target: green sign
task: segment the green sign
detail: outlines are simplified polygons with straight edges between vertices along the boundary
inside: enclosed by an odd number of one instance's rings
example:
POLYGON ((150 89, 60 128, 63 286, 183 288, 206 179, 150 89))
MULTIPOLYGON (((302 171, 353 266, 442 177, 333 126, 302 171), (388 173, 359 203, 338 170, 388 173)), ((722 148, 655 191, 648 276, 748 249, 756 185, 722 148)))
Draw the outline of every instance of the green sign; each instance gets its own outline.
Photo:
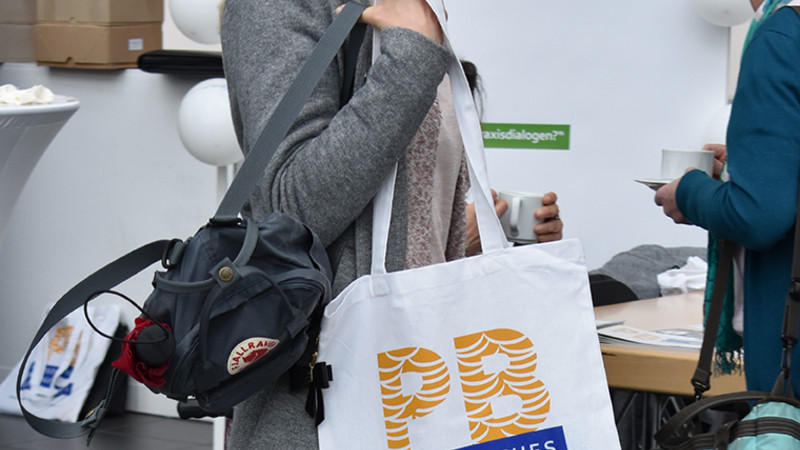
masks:
POLYGON ((530 124, 482 123, 482 134, 485 147, 496 148, 541 149, 569 150, 570 138, 570 125, 530 124))

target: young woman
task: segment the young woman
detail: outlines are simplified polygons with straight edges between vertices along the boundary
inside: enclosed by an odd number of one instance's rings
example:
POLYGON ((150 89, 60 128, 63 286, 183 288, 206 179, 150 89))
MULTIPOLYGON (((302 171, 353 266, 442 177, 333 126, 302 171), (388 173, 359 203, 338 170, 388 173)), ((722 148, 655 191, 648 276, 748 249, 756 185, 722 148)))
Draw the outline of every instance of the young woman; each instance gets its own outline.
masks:
MULTIPOLYGON (((466 231, 465 194, 469 184, 446 72, 454 57, 443 45, 440 25, 425 0, 384 0, 363 12, 360 20, 370 26, 360 53, 356 76, 357 89, 348 103, 341 107, 343 60, 338 57, 328 69, 265 172, 264 178, 242 213, 259 219, 273 211, 284 211, 308 225, 325 244, 334 270, 333 295, 370 270, 372 200, 383 180, 398 163, 398 169, 386 269, 394 271, 465 257, 466 231), (380 35, 380 55, 372 62, 372 30, 380 35)), ((226 0, 222 25, 223 56, 235 127, 244 151, 249 151, 277 103, 332 20, 342 0, 226 0)), ((306 390, 292 391, 287 377, 235 408, 229 449, 317 448, 317 436, 313 418, 304 411, 306 390)), ((549 221, 536 230, 543 241, 561 238, 561 226, 553 193, 538 214, 549 221)))

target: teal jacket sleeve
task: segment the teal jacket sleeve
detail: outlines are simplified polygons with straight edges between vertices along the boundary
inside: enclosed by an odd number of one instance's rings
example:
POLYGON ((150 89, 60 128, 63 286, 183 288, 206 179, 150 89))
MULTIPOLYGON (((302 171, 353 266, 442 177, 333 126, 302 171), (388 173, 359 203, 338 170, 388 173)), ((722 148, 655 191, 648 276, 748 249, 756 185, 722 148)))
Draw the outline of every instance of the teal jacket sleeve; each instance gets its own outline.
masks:
POLYGON ((744 54, 727 133, 729 182, 715 181, 699 170, 684 175, 676 191, 678 207, 689 220, 721 237, 735 241, 752 250, 763 251, 771 248, 791 229, 794 222, 800 170, 800 19, 790 8, 776 13, 752 41, 744 54))

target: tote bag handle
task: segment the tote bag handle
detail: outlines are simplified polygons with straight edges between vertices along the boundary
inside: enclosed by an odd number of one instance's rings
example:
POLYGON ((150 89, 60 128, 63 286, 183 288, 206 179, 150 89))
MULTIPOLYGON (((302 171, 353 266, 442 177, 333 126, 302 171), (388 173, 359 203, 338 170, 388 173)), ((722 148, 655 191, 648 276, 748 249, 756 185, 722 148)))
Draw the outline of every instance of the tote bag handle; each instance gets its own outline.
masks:
MULTIPOLYGON (((461 137, 463 142, 469 171, 470 185, 470 193, 475 203, 476 215, 483 252, 488 253, 501 250, 511 245, 506 239, 494 208, 486 165, 479 116, 468 84, 460 62, 454 58, 453 62, 448 70, 455 109, 461 137)), ((372 274, 386 274, 385 261, 396 173, 396 167, 385 179, 375 198, 373 214, 372 264, 372 274)), ((442 0, 426 0, 436 14, 442 28, 445 46, 452 51, 452 47, 447 30, 442 0)))

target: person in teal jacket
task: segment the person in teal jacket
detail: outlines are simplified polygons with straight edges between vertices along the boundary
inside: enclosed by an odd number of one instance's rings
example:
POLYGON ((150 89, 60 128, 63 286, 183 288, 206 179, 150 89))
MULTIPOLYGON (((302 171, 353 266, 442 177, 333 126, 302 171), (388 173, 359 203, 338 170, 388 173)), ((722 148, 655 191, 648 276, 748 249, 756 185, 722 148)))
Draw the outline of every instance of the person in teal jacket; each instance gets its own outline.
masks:
MULTIPOLYGON (((690 170, 679 179, 657 190, 655 200, 675 222, 699 225, 717 237, 736 242, 745 248, 743 287, 743 331, 744 367, 748 389, 771 391, 780 369, 782 345, 780 337, 785 302, 790 283, 793 252, 793 235, 800 170, 800 15, 786 5, 788 0, 751 0, 757 13, 742 56, 740 72, 727 132, 727 147, 716 146, 718 159, 727 161, 728 181, 713 179, 700 170, 690 170)), ((800 387, 800 349, 794 348, 793 384, 800 387)))

